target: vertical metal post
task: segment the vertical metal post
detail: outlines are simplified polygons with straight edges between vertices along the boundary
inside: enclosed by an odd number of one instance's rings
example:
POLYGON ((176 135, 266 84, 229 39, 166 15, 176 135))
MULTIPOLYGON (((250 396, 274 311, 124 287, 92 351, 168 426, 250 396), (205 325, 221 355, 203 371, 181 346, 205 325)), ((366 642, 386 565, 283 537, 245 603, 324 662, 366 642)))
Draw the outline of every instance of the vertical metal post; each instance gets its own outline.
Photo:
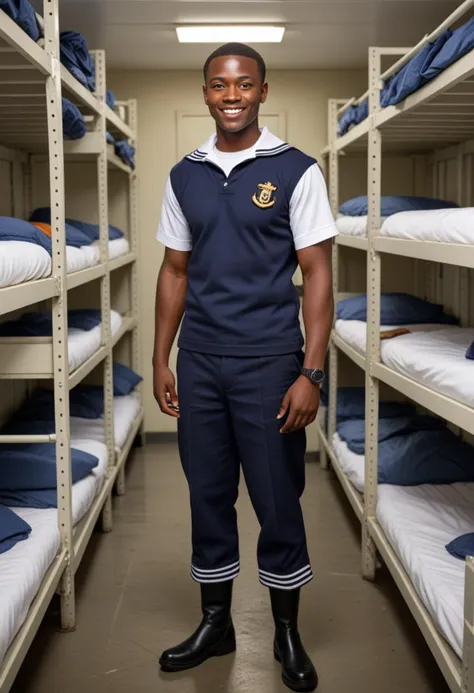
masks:
POLYGON ((379 382, 372 374, 372 364, 380 361, 380 315, 381 263, 380 256, 374 249, 374 238, 380 227, 381 185, 381 133, 374 125, 374 115, 380 108, 380 51, 376 48, 369 48, 369 136, 368 147, 368 242, 367 265, 367 339, 365 383, 366 389, 365 428, 365 481, 362 570, 364 578, 371 579, 375 578, 376 558, 375 545, 370 533, 370 521, 376 517, 378 470, 378 432, 379 382))
MULTIPOLYGON (((101 280, 101 293, 102 345, 107 346, 107 355, 104 361, 103 381, 104 393, 104 419, 105 435, 108 457, 108 466, 107 475, 110 476, 114 473, 115 459, 114 427, 113 374, 113 355, 110 322, 110 275, 108 261, 109 228, 108 211, 108 169, 106 135, 106 118, 105 114, 106 98, 105 52, 101 50, 96 50, 95 57, 96 92, 100 107, 100 114, 97 120, 96 130, 100 133, 101 146, 97 166, 100 243, 100 251, 101 263, 105 264, 107 269, 101 280)), ((110 492, 102 510, 102 528, 105 533, 112 530, 112 496, 110 492)))
MULTIPOLYGON (((338 101, 330 98, 328 106, 329 163, 329 197, 331 208, 334 218, 337 217, 339 206, 339 165, 338 153, 335 146, 337 133, 337 119, 338 101)), ((329 396, 328 419, 327 436, 329 445, 332 446, 333 437, 336 431, 336 419, 338 376, 338 350, 331 340, 329 348, 329 396)), ((339 289, 339 247, 334 241, 332 251, 333 296, 337 296, 339 289)), ((321 467, 326 470, 329 465, 329 460, 323 445, 321 443, 321 467)))
POLYGON ((52 59, 52 74, 46 78, 47 117, 48 122, 49 165, 51 220, 52 234, 52 271, 59 290, 59 295, 52 299, 54 387, 56 444, 56 458, 58 513, 58 521, 62 547, 66 552, 66 566, 60 583, 61 607, 61 626, 63 630, 74 630, 76 621, 73 561, 74 554, 72 516, 72 487, 69 421, 69 381, 67 323, 67 274, 65 232, 64 167, 61 88, 59 47, 58 0, 44 0, 45 48, 52 59))
MULTIPOLYGON (((137 172, 133 171, 129 176, 129 220, 128 227, 131 250, 135 255, 135 259, 131 265, 130 289, 130 301, 132 316, 137 320, 131 335, 132 345, 132 367, 136 372, 141 373, 140 330, 139 299, 139 284, 138 271, 139 253, 138 188, 137 172)), ((136 138, 129 143, 136 147, 137 129, 137 105, 136 100, 129 100, 128 107, 129 125, 136 138)), ((122 465, 117 477, 116 490, 119 496, 125 494, 125 465, 122 465)), ((143 439, 143 428, 144 422, 142 421, 139 434, 141 442, 143 439)), ((141 402, 142 398, 142 388, 139 384, 138 389, 141 402)))
POLYGON ((462 665, 462 678, 461 689, 462 693, 474 693, 474 677, 471 670, 474 668, 474 663, 473 659, 474 655, 474 558, 469 556, 466 560, 465 573, 464 606, 464 627, 463 642, 462 665))

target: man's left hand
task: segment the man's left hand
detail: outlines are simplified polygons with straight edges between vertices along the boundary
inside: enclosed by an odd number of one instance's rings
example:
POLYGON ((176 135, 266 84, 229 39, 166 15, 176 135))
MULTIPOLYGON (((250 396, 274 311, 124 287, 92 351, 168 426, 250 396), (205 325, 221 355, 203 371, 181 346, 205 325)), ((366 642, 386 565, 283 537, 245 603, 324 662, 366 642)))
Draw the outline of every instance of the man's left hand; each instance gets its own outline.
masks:
POLYGON ((304 376, 300 376, 288 390, 283 400, 277 419, 283 418, 288 411, 289 413, 286 421, 279 433, 291 433, 303 428, 313 423, 317 415, 320 401, 320 388, 304 376))

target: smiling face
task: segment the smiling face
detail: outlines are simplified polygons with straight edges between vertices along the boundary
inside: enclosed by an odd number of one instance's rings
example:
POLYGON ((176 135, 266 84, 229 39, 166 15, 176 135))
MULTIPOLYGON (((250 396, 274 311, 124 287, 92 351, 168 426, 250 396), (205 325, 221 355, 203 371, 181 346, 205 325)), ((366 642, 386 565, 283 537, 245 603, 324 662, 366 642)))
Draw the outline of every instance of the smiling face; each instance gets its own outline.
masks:
POLYGON ((210 113, 216 122, 218 127, 229 133, 237 133, 242 131, 257 122, 260 104, 265 102, 268 88, 262 81, 257 62, 251 58, 243 56, 223 56, 214 58, 210 63, 207 72, 206 84, 203 88, 205 101, 209 108, 210 113))

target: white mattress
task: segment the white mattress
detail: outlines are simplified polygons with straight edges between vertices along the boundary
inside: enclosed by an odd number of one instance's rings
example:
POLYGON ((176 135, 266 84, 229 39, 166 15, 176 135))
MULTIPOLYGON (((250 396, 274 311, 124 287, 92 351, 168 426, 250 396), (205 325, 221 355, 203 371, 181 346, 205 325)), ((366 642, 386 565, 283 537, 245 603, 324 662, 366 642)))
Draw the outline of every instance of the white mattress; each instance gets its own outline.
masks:
POLYGON ((392 215, 385 220, 381 228, 381 235, 402 239, 430 241, 461 244, 474 244, 474 207, 456 209, 444 209, 402 212, 392 215))
MULTIPOLYGON (((60 546, 60 540, 56 509, 13 508, 16 513, 31 525, 32 531, 28 539, 17 544, 11 549, 0 556, 0 664, 9 646, 25 619, 30 605, 36 594, 44 576, 55 557, 60 546)), ((89 440, 84 440, 71 435, 71 442, 73 446, 95 455, 99 458, 99 464, 93 473, 73 486, 73 523, 76 524, 85 514, 102 487, 107 467, 107 450, 104 444, 89 440)))
POLYGON ((384 485, 379 486, 377 509, 377 518, 406 571, 410 576, 416 590, 439 630, 457 654, 461 657, 463 637, 464 562, 454 558, 446 551, 445 545, 460 535, 474 531, 474 484, 430 485, 411 487, 403 487, 384 485))
MULTIPOLYGON (((125 443, 132 427, 140 410, 140 402, 138 393, 132 392, 129 396, 114 397, 114 412, 115 410, 114 423, 115 445, 117 450, 121 450, 125 443)), ((71 435, 85 437, 90 440, 105 442, 104 423, 103 418, 93 420, 75 417, 71 417, 71 435)))
MULTIPOLYGON (((382 484, 378 486, 377 518, 389 541, 411 579, 418 594, 434 621, 436 626, 457 654, 461 657, 463 636, 464 585, 465 563, 450 556, 445 548, 446 544, 459 536, 474 531, 474 484, 428 485, 405 487, 382 484)), ((332 443, 341 467, 349 479, 360 492, 364 491, 365 469, 364 456, 351 452, 344 441, 335 433, 332 443)))
MULTIPOLYGON (((68 333, 69 366, 70 372, 74 371, 96 352, 100 348, 101 342, 101 324, 87 331, 74 328, 69 328, 68 333)), ((111 309, 111 328, 112 336, 118 332, 122 323, 122 316, 117 312, 111 309)))
MULTIPOLYGON (((336 219, 336 225, 340 234, 346 235, 363 237, 367 236, 367 225, 368 219, 367 215, 358 217, 355 217, 343 215, 338 215, 336 219)), ((381 222, 385 221, 385 217, 382 217, 381 222)))
MULTIPOLYGON (((474 328, 464 328, 453 326, 427 324, 407 326, 412 333, 381 341, 381 360, 388 366, 437 392, 443 394, 469 406, 474 407, 474 390, 472 386, 474 379, 474 361, 465 358, 466 349, 474 340, 474 328)), ((336 320, 335 330, 349 344, 361 354, 365 354, 366 344, 366 323, 361 321, 336 320)), ((399 326, 381 326, 382 331, 391 329, 399 326)))
MULTIPOLYGON (((32 243, 16 241, 6 241, 0 243, 0 288, 14 285, 29 281, 45 278, 51 274, 52 268, 51 256, 45 249, 32 243)), ((69 274, 92 267, 98 264, 100 260, 99 243, 95 243, 78 248, 66 245, 67 270, 69 274)), ((109 242, 109 259, 114 259, 129 252, 129 244, 126 238, 121 238, 109 242)))
POLYGON ((338 433, 334 433, 332 440, 332 445, 341 468, 347 477, 359 492, 363 493, 365 481, 365 459, 364 455, 359 455, 351 451, 348 447, 346 442, 341 439, 338 433))

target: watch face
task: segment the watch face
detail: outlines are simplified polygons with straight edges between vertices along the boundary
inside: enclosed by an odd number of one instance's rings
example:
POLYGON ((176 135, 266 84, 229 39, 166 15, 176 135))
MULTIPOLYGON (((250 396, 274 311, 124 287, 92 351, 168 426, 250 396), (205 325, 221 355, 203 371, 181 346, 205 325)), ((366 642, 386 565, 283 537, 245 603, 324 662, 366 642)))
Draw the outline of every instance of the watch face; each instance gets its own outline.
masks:
POLYGON ((324 372, 321 370, 316 369, 312 371, 311 376, 311 381, 315 384, 320 384, 324 379, 324 372))

